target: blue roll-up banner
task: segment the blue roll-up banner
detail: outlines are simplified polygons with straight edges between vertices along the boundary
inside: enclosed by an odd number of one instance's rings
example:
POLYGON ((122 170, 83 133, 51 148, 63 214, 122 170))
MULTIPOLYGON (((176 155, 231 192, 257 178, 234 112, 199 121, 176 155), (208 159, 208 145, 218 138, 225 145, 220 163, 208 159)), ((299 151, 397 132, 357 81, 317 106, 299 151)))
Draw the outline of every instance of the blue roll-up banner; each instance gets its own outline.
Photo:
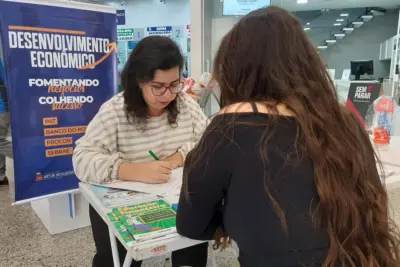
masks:
POLYGON ((113 96, 117 92, 116 27, 116 8, 69 1, 51 0, 47 1, 37 0, 13 1, 0 1, 0 34, 6 71, 7 87, 10 108, 12 137, 14 156, 15 184, 15 200, 20 202, 73 190, 78 188, 78 180, 74 173, 71 159, 75 141, 83 135, 87 126, 102 104, 113 96))

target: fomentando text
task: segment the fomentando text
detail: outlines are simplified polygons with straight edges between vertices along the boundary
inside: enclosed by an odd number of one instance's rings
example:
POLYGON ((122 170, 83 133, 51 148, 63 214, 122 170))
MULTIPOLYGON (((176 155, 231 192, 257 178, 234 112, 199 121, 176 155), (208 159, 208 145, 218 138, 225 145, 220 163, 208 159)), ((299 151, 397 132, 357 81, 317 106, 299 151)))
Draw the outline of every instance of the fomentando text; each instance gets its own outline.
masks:
POLYGON ((47 87, 47 93, 52 94, 56 94, 59 96, 41 96, 37 99, 40 105, 51 105, 53 110, 78 110, 82 108, 84 104, 89 103, 93 103, 94 97, 90 95, 81 95, 86 92, 86 87, 98 87, 100 83, 98 79, 49 79, 30 78, 28 81, 29 87, 47 87), (79 94, 77 95, 68 95, 70 94, 79 94))

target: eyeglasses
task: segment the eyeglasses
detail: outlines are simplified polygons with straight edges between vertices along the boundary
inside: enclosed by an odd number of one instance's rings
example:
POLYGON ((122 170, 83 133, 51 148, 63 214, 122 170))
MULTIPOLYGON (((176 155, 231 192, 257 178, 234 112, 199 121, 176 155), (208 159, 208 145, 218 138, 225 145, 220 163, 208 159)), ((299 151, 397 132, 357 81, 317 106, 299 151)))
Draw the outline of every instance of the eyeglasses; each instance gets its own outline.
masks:
POLYGON ((182 90, 184 85, 182 82, 177 82, 179 83, 175 83, 169 86, 156 85, 152 85, 150 82, 149 85, 151 87, 152 93, 156 96, 163 96, 168 89, 172 94, 176 94, 182 90))

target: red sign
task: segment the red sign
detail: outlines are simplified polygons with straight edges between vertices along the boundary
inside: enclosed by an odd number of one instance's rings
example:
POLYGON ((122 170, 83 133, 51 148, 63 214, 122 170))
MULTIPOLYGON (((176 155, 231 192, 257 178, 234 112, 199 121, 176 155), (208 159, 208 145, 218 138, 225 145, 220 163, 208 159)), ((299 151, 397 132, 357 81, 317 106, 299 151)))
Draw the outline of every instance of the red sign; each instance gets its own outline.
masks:
POLYGON ((381 100, 380 98, 376 104, 375 109, 376 112, 389 112, 393 113, 395 108, 394 103, 391 99, 386 97, 382 97, 381 100))
POLYGON ((165 245, 161 245, 163 246, 156 247, 151 250, 151 252, 152 252, 154 256, 158 256, 167 252, 168 250, 167 246, 165 245))
POLYGON ((190 31, 191 26, 189 25, 186 26, 187 34, 188 38, 190 38, 190 34, 191 30, 190 31))

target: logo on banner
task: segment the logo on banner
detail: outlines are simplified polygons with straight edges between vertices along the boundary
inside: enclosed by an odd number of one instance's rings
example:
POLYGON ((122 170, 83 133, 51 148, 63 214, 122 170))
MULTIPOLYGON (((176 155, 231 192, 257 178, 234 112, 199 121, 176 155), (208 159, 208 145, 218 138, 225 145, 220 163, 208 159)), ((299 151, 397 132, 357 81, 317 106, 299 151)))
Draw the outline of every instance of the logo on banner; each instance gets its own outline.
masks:
POLYGON ((367 86, 358 86, 356 87, 356 91, 354 97, 354 99, 358 99, 369 100, 371 98, 371 94, 373 90, 373 86, 371 85, 367 86))
POLYGON ((348 96, 346 103, 346 105, 358 118, 361 123, 366 127, 367 121, 366 123, 367 114, 368 110, 376 99, 379 97, 380 89, 380 84, 376 83, 366 82, 367 83, 352 82, 350 85, 348 96))
POLYGON ((35 181, 39 181, 43 180, 43 176, 42 173, 38 172, 36 173, 36 177, 35 181))
POLYGON ((72 171, 67 171, 65 172, 60 172, 48 173, 44 174, 40 172, 37 172, 36 174, 35 181, 37 182, 45 180, 56 179, 61 179, 68 176, 73 176, 74 174, 74 172, 72 171))

